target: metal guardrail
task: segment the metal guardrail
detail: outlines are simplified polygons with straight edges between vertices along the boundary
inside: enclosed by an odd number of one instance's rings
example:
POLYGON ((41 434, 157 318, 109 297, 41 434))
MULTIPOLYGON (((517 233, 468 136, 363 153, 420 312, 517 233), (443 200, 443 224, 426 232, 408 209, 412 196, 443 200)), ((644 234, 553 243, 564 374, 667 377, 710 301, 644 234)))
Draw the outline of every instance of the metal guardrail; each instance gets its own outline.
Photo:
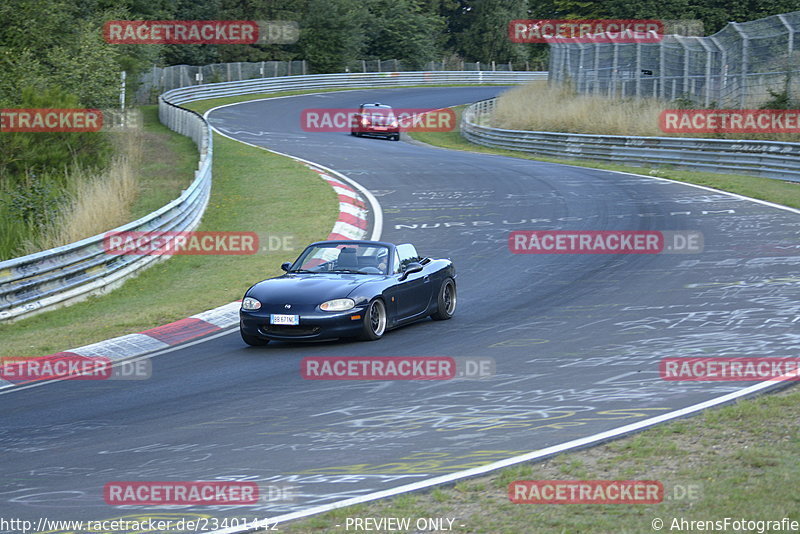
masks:
POLYGON ((636 166, 651 165, 672 166, 695 170, 751 175, 769 178, 800 182, 800 143, 750 140, 729 140, 696 138, 620 136, 562 133, 500 129, 489 126, 496 99, 489 99, 470 105, 463 114, 460 129, 465 138, 474 143, 495 148, 527 152, 563 159, 583 159, 605 161, 636 166))
POLYGON ((547 79, 547 72, 510 71, 435 71, 431 72, 340 73, 334 74, 291 76, 192 86, 171 90, 162 95, 175 105, 203 99, 252 94, 314 89, 339 88, 364 88, 454 84, 474 85, 489 84, 507 84, 512 85, 547 79))
MULTIPOLYGON (((159 97, 159 119, 169 128, 194 140, 201 154, 194 181, 178 198, 154 212, 109 232, 144 231, 186 231, 196 228, 208 202, 212 175, 212 139, 208 123, 197 113, 181 108, 179 104, 216 97, 308 89, 374 87, 445 84, 518 84, 547 77, 547 72, 463 71, 448 72, 353 73, 270 78, 186 87, 168 91, 159 97)), ((0 322, 9 321, 79 300, 91 295, 109 291, 142 269, 167 256, 112 255, 105 252, 103 245, 104 233, 70 244, 22 257, 0 262, 0 322)))
MULTIPOLYGON (((0 322, 13 320, 113 289, 125 279, 165 256, 147 255, 108 255, 103 247, 105 232, 67 245, 18 258, 0 262, 0 322)), ((212 140, 209 126, 199 114, 164 102, 159 111, 161 121, 176 132, 189 136, 195 141, 201 154, 194 181, 179 197, 161 208, 137 220, 114 229, 112 232, 140 231, 188 231, 197 226, 208 202, 211 183, 212 140)))

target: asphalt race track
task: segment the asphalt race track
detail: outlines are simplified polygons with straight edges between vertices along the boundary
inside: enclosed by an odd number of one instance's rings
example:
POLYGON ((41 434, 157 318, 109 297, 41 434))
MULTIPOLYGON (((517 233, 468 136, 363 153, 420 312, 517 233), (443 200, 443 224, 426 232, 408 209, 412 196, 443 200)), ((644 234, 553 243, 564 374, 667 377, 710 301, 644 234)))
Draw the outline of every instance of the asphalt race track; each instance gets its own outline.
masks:
MULTIPOLYGON (((299 114, 305 108, 349 108, 375 100, 400 108, 437 108, 492 97, 502 87, 348 91, 253 102, 218 109, 209 115, 212 125, 228 136, 323 164, 359 182, 377 197, 385 213, 382 240, 414 243, 424 256, 453 258, 458 272, 459 305, 454 319, 443 322, 425 320, 389 333, 379 342, 274 343, 262 348, 246 348, 235 331, 155 356, 150 381, 67 381, 2 394, 0 506, 5 517, 85 520, 144 515, 266 518, 470 468, 652 417, 738 390, 751 382, 666 382, 659 377, 659 360, 669 356, 796 356, 800 347, 800 258, 797 241, 800 215, 721 193, 644 177, 495 156, 442 150, 410 143, 352 137, 346 133, 312 133, 301 130, 299 114), (694 230, 704 234, 704 252, 692 254, 603 255, 513 255, 507 245, 510 230, 694 230), (489 378, 442 381, 306 381, 299 375, 302 356, 444 356, 494 358, 497 373, 489 378), (247 507, 112 507, 103 502, 102 486, 112 480, 209 480, 231 477, 289 490, 290 495, 247 507)), ((254 219, 252 231, 267 231, 254 219)))

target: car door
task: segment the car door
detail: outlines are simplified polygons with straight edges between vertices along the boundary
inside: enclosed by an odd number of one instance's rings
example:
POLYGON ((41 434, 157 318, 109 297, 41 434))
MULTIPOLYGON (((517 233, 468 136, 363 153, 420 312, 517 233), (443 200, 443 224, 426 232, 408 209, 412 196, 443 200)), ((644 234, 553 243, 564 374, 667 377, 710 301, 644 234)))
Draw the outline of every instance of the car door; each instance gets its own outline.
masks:
POLYGON ((399 261, 395 263, 393 276, 397 277, 398 281, 395 288, 396 320, 404 320, 421 314, 427 309, 432 293, 433 284, 426 269, 416 273, 409 274, 405 279, 401 281, 406 265, 411 262, 420 259, 413 245, 397 245, 397 257, 399 261))

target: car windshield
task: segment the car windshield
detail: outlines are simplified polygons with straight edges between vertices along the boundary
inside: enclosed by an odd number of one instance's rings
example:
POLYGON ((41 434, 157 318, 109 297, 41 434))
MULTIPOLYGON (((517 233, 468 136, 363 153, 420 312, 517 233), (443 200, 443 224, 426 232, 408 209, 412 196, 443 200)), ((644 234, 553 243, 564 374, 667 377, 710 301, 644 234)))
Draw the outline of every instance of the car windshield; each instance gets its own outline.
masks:
POLYGON ((290 272, 305 272, 320 273, 329 272, 363 274, 388 274, 388 263, 389 251, 388 247, 381 245, 350 243, 332 243, 309 246, 292 265, 290 272))
POLYGON ((362 114, 369 117, 376 118, 381 118, 394 119, 394 113, 392 108, 384 107, 366 107, 362 109, 362 114))

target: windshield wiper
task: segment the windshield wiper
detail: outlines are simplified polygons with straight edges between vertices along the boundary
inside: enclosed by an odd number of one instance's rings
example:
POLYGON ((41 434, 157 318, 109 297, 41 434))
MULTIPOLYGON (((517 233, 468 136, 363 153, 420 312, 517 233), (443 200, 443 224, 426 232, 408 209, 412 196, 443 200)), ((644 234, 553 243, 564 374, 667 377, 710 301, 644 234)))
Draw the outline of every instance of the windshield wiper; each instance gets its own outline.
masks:
POLYGON ((331 272, 350 273, 357 274, 366 274, 361 271, 357 270, 349 269, 333 269, 327 272, 331 272))
POLYGON ((287 273, 320 273, 320 271, 315 271, 304 269, 295 269, 287 271, 287 273))

